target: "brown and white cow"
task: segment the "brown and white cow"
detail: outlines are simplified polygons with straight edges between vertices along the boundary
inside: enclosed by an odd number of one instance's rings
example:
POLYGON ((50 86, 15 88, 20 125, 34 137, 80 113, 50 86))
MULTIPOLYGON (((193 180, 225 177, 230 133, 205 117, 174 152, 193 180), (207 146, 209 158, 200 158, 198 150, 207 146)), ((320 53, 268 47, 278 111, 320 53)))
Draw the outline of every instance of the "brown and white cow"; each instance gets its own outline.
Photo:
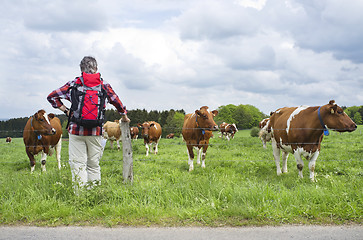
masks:
POLYGON ((35 160, 34 155, 35 155, 41 152, 41 158, 42 170, 46 172, 46 167, 45 167, 47 155, 51 156, 54 152, 55 149, 56 153, 56 157, 58 164, 58 168, 61 169, 61 143, 62 129, 60 120, 53 114, 47 114, 44 110, 40 110, 29 118, 25 126, 23 133, 23 140, 26 148, 26 152, 30 160, 31 172, 33 172, 35 167, 35 160))
POLYGON ((315 164, 319 154, 322 140, 324 134, 327 135, 329 129, 341 132, 350 132, 355 130, 357 126, 344 112, 342 108, 337 105, 333 99, 327 105, 311 107, 306 106, 281 108, 277 110, 271 115, 268 127, 268 131, 272 133, 272 143, 273 153, 277 169, 277 176, 287 171, 287 161, 288 153, 293 153, 296 160, 300 178, 304 177, 302 172, 304 165, 302 157, 303 155, 309 161, 310 179, 314 182, 314 176, 315 164), (282 172, 280 166, 280 150, 283 150, 282 159, 283 163, 282 172))
POLYGON ((117 145, 117 149, 120 150, 120 142, 119 142, 121 138, 121 131, 119 123, 120 120, 115 120, 114 122, 108 121, 103 125, 103 133, 102 135, 105 139, 110 141, 110 146, 112 150, 113 148, 113 141, 116 141, 117 145))
POLYGON ((266 142, 271 141, 271 133, 270 133, 267 131, 268 125, 270 119, 268 118, 264 118, 259 124, 260 131, 259 132, 259 137, 261 140, 263 144, 263 148, 267 149, 266 148, 266 142))
POLYGON ((236 132, 238 132, 238 130, 235 124, 230 124, 223 122, 219 127, 221 134, 221 136, 222 140, 224 135, 228 141, 231 139, 233 139, 236 132))
POLYGON ((11 143, 12 139, 11 137, 6 137, 6 143, 11 143))
POLYGON ((139 134, 139 130, 138 127, 130 127, 130 131, 131 139, 136 140, 137 140, 139 134))
POLYGON ((200 164, 200 157, 202 157, 202 162, 201 167, 205 169, 205 162, 206 152, 208 148, 209 144, 209 139, 213 136, 212 131, 218 130, 218 127, 213 118, 219 114, 217 110, 210 111, 206 105, 197 110, 193 113, 185 115, 182 133, 183 138, 186 143, 188 152, 189 159, 188 161, 189 167, 189 171, 192 171, 194 168, 193 164, 194 158, 193 146, 198 149, 198 153, 197 164, 200 164))
POLYGON ((138 123, 138 127, 142 128, 142 137, 144 138, 144 142, 146 149, 146 156, 148 156, 149 152, 149 146, 153 145, 152 144, 156 145, 154 147, 154 153, 157 154, 158 152, 158 144, 160 140, 162 132, 162 128, 161 128, 160 124, 154 121, 147 121, 149 122, 145 122, 142 124, 138 123))

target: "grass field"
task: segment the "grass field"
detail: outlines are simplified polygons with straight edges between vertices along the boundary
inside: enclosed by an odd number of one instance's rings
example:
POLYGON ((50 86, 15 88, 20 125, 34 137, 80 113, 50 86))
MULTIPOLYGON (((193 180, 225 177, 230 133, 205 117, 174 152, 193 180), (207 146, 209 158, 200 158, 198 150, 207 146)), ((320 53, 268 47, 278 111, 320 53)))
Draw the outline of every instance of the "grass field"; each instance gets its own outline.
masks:
POLYGON ((55 156, 48 157, 46 173, 40 171, 39 155, 35 172, 30 174, 29 162, 22 139, 14 139, 11 144, 6 144, 4 139, 0 139, 0 216, 1 224, 18 224, 56 226, 63 225, 90 225, 113 226, 121 225, 166 226, 234 226, 257 225, 302 224, 361 224, 363 219, 363 126, 359 126, 358 130, 352 133, 334 133, 324 138, 321 152, 316 165, 316 182, 311 182, 306 160, 303 180, 298 177, 295 160, 289 155, 288 166, 289 172, 278 177, 272 154, 271 143, 264 150, 259 139, 250 137, 249 130, 239 131, 234 139, 228 142, 219 138, 216 132, 207 153, 205 170, 196 165, 194 172, 188 172, 186 147, 180 138, 174 139, 162 139, 159 145, 159 154, 146 157, 142 139, 133 142, 134 170, 134 184, 124 184, 122 177, 122 151, 111 150, 108 143, 101 162, 102 183, 99 187, 76 196, 73 191, 68 160, 68 142, 64 139, 62 149, 62 170, 57 169, 55 156))

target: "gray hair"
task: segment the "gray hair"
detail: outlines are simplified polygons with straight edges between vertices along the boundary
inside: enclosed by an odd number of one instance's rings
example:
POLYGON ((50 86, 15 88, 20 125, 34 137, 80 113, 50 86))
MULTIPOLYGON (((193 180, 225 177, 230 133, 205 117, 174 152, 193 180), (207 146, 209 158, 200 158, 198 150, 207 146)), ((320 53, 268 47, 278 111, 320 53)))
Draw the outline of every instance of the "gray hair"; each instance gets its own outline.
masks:
POLYGON ((97 62, 95 58, 90 56, 85 56, 82 60, 80 64, 81 73, 82 72, 84 72, 89 74, 93 74, 97 72, 97 62))

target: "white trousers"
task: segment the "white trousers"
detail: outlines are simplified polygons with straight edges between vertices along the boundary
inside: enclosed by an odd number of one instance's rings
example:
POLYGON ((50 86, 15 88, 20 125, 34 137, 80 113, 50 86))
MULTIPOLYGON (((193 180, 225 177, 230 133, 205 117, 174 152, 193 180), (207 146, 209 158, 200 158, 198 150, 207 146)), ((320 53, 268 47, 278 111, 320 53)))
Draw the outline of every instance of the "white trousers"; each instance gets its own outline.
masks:
POLYGON ((101 144, 102 138, 101 136, 81 136, 69 134, 69 162, 72 174, 72 178, 73 182, 77 184, 81 187, 85 186, 87 183, 91 183, 100 184, 101 178, 101 174, 100 170, 99 161, 102 155, 103 149, 101 144))

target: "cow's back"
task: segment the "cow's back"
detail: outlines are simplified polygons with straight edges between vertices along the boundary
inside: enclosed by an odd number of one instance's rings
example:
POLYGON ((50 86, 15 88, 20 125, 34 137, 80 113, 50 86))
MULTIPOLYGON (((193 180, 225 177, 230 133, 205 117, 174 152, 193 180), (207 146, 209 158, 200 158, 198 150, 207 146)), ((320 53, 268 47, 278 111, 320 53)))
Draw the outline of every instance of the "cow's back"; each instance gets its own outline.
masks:
POLYGON ((149 136, 151 140, 155 140, 154 141, 159 139, 162 133, 162 129, 159 123, 152 121, 151 120, 150 124, 154 124, 155 125, 151 127, 149 131, 149 136))
POLYGON ((31 136, 32 134, 31 129, 32 131, 31 124, 31 119, 29 118, 24 128, 23 133, 23 141, 26 146, 28 146, 31 142, 31 136))
POLYGON ((193 135, 193 131, 195 131, 196 124, 195 121, 197 121, 193 118, 194 114, 190 113, 185 115, 184 120, 182 131, 182 135, 184 140, 186 140, 186 141, 191 139, 193 135))

